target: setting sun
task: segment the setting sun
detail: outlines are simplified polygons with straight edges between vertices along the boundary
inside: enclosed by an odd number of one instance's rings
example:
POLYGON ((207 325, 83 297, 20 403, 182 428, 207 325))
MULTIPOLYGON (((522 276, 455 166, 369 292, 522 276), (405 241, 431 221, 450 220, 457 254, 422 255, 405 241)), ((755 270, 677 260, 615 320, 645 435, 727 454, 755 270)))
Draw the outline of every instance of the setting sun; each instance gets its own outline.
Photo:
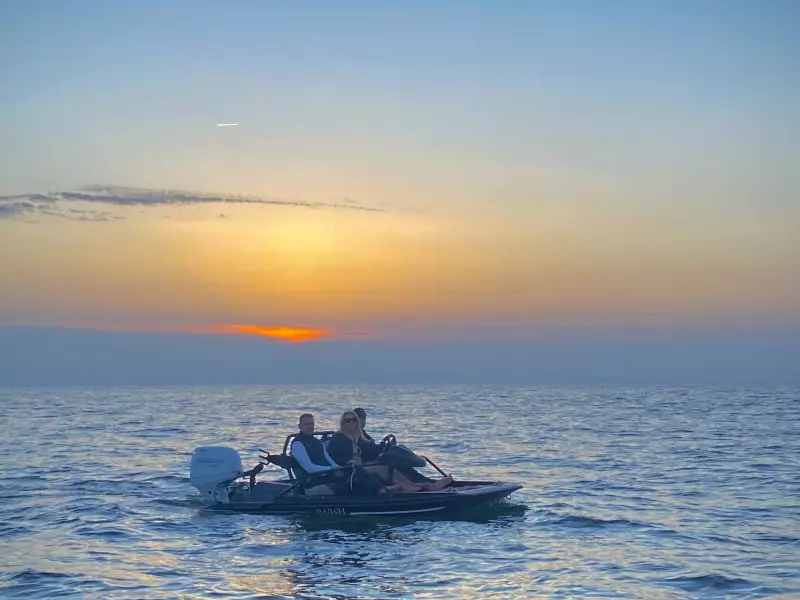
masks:
POLYGON ((289 343, 298 343, 331 339, 337 337, 333 331, 321 328, 286 326, 267 326, 236 324, 221 324, 217 325, 200 325, 175 328, 178 331, 190 333, 249 335, 261 336, 289 343))
POLYGON ((249 335, 257 335, 292 343, 298 343, 312 341, 318 341, 326 338, 333 337, 333 333, 323 329, 318 329, 298 327, 280 326, 269 326, 265 327, 253 325, 230 325, 231 332, 249 335))

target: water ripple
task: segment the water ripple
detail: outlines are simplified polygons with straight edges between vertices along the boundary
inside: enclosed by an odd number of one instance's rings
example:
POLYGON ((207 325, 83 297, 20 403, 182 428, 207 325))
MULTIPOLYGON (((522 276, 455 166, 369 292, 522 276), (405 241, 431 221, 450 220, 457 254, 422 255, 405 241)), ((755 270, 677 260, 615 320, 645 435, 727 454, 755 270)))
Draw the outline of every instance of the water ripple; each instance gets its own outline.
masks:
POLYGON ((15 598, 169 598, 380 599, 636 598, 649 599, 800 596, 797 554, 800 543, 800 440, 800 392, 792 389, 735 390, 708 388, 559 388, 372 386, 308 387, 0 390, 5 421, 0 422, 0 484, 6 492, 0 511, 0 596, 15 598), (259 448, 278 450, 301 412, 314 412, 319 428, 334 428, 342 410, 358 405, 366 407, 372 435, 392 433, 457 476, 519 480, 526 486, 506 505, 453 518, 321 519, 207 513, 188 480, 188 459, 196 445, 221 444, 237 447, 245 464, 256 463, 259 448))

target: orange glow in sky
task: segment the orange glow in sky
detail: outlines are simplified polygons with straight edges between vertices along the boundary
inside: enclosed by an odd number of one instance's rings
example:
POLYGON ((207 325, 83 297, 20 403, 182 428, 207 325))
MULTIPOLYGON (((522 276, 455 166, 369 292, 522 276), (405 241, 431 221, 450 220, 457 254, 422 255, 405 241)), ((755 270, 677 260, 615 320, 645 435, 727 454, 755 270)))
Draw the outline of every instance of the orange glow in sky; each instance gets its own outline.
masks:
POLYGON ((316 341, 333 336, 332 332, 322 329, 300 327, 282 326, 233 325, 229 325, 231 332, 249 335, 258 335, 283 341, 293 343, 316 341))
POLYGON ((261 336, 290 343, 298 343, 323 340, 336 337, 333 331, 326 329, 305 327, 283 326, 268 326, 233 324, 220 324, 222 325, 199 326, 190 326, 183 330, 196 333, 235 334, 261 336))

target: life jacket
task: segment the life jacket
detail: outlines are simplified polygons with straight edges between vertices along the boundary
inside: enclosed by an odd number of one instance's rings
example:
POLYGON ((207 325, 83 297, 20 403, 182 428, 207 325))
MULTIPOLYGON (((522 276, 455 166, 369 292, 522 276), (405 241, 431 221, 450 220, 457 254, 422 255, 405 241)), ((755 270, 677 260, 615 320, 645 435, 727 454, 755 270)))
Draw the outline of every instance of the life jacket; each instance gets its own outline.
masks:
MULTIPOLYGON (((296 436, 293 442, 299 442, 304 446, 309 458, 314 464, 322 466, 331 466, 325 456, 325 451, 322 442, 312 435, 310 435, 300 432, 296 436)), ((307 472, 294 461, 296 470, 300 472, 303 476, 307 476, 307 472)))

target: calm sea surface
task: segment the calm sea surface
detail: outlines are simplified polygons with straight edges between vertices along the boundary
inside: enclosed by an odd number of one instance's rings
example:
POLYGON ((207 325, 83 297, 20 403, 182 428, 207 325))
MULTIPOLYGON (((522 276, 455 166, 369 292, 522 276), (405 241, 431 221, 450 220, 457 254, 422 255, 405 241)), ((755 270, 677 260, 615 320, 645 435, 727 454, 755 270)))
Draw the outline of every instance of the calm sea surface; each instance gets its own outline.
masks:
MULTIPOLYGON (((800 598, 800 389, 403 387, 244 387, 216 388, 0 390, 0 597, 36 598, 433 598, 800 598), (480 477, 523 482, 507 506, 456 520, 438 518, 335 521, 248 515, 206 514, 188 480, 188 460, 196 445, 221 444, 236 447, 248 467, 257 464, 257 447, 278 450, 303 410, 316 413, 318 428, 332 428, 343 410, 361 405, 369 412, 368 430, 376 437, 391 433, 459 477, 480 477)), ((261 477, 279 475, 272 466, 261 477)))

